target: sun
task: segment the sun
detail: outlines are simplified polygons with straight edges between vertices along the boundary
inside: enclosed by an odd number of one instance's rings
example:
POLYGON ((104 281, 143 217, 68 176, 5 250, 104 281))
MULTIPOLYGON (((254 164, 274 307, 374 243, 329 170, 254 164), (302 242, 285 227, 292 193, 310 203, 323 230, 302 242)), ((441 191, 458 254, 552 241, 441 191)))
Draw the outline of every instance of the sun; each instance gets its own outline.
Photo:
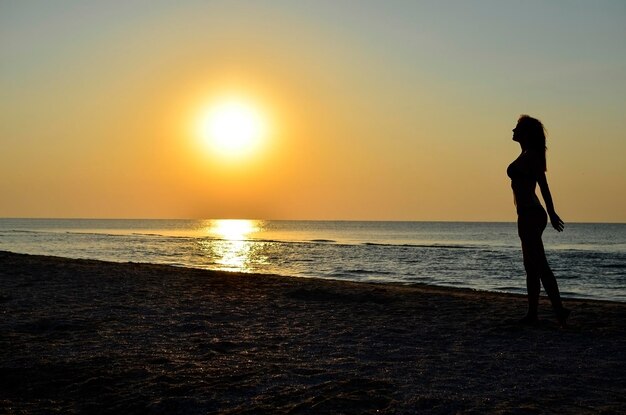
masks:
POLYGON ((238 157, 249 155, 258 149, 261 141, 267 133, 267 121, 259 109, 251 102, 241 98, 230 98, 218 100, 201 113, 198 127, 200 137, 208 147, 221 156, 238 157))

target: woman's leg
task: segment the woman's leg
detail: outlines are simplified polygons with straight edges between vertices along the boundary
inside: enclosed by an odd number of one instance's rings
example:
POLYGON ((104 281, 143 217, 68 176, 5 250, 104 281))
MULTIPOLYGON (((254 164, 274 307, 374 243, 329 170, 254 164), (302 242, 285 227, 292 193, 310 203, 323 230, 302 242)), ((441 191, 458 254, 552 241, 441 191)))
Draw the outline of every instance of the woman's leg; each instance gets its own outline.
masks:
POLYGON ((536 249, 537 251, 537 259, 540 265, 540 269, 539 273, 542 284, 552 304, 553 308, 557 311, 563 308, 559 290, 557 281, 547 261, 542 241, 540 239, 536 249))
POLYGON ((532 321, 537 319, 539 298, 541 286, 540 279, 539 268, 536 266, 535 257, 532 252, 532 244, 522 240, 522 249, 526 274, 526 281, 528 297, 528 311, 525 319, 532 321))
POLYGON ((528 296, 528 311, 527 316, 523 319, 526 321, 533 321, 537 319, 539 298, 541 286, 540 277, 540 264, 536 249, 538 241, 541 244, 541 223, 532 212, 527 212, 519 215, 518 220, 518 232, 521 242, 524 266, 526 273, 526 281, 528 296))
POLYGON ((540 272, 541 281, 547 294, 551 301, 552 306, 559 322, 562 327, 565 327, 566 321, 570 314, 570 310, 565 308, 562 303, 562 302, 556 279, 548 264, 547 260, 544 252, 543 256, 544 262, 541 273, 540 272))
POLYGON ((521 215, 518 221, 518 229, 520 238, 522 242, 522 247, 524 258, 524 264, 527 275, 527 283, 529 306, 529 314, 536 316, 538 305, 540 286, 541 281, 562 326, 565 322, 570 312, 563 307, 556 279, 548 264, 541 236, 547 222, 547 218, 545 212, 541 210, 540 211, 521 215))

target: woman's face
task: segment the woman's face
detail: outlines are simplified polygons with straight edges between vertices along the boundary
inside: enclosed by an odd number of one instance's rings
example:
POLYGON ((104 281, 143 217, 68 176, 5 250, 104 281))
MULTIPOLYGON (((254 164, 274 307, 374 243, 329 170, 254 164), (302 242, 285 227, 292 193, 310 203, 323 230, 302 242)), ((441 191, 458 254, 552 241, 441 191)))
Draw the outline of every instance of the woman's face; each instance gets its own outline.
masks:
POLYGON ((519 122, 513 130, 512 129, 513 135, 512 140, 517 142, 521 143, 525 136, 524 135, 521 128, 520 129, 519 122))

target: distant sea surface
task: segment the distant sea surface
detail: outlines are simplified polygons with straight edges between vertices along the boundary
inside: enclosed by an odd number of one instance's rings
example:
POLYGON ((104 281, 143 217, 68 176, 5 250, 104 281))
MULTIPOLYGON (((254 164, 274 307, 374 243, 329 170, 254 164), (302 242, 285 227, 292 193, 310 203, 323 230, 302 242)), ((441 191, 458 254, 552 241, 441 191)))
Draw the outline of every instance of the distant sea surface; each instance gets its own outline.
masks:
MULTIPOLYGON (((24 253, 125 262, 155 263, 207 269, 385 283, 419 283, 525 294, 525 276, 515 223, 415 222, 300 221, 226 220, 150 220, 0 219, 0 250, 24 253)), ((543 234, 549 263, 558 279, 562 296, 626 302, 626 224, 567 224, 564 232, 559 233, 548 227, 543 234)))

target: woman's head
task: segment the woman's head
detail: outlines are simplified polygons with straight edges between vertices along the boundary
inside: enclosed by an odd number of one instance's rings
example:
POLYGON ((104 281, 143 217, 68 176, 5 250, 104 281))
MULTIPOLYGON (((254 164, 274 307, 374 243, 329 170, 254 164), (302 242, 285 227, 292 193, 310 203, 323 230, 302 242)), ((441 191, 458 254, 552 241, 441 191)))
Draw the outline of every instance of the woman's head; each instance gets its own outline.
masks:
POLYGON ((546 140, 545 129, 541 121, 528 115, 521 115, 513 132, 514 132, 513 140, 519 142, 523 149, 530 150, 534 150, 543 154, 543 168, 545 172, 545 162, 546 140))

